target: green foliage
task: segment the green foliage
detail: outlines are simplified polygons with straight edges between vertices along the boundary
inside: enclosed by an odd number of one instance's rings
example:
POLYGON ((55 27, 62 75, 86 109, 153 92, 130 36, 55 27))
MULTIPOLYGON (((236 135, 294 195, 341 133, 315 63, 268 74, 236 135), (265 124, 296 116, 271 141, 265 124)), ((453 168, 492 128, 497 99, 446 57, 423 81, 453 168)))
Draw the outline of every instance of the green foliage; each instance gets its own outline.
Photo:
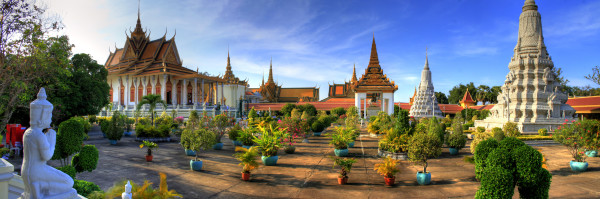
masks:
POLYGON ((86 146, 82 147, 81 151, 72 158, 72 165, 78 173, 85 171, 87 171, 91 172, 96 169, 99 157, 99 153, 97 149, 94 145, 84 145, 86 146))
POLYGON ((409 147, 409 142, 411 138, 412 132, 412 128, 408 127, 409 128, 402 128, 394 127, 386 131, 386 133, 382 139, 380 139, 378 145, 379 149, 386 151, 395 153, 400 152, 406 152, 409 147))
POLYGON ((69 112, 67 115, 91 115, 96 114, 105 106, 109 103, 108 99, 110 87, 107 82, 107 78, 108 72, 103 65, 97 63, 95 59, 94 61, 89 54, 75 54, 71 59, 72 67, 68 68, 72 74, 62 79, 65 85, 68 85, 68 89, 60 89, 57 93, 61 96, 69 99, 63 101, 64 109, 69 112))
POLYGON ((110 122, 109 120, 100 120, 100 124, 101 130, 103 133, 107 133, 108 131, 109 126, 110 122))
POLYGON ((315 106, 311 104, 307 103, 307 104, 297 106, 297 108, 303 112, 306 112, 309 116, 313 116, 317 115, 317 110, 315 106))
POLYGON ((437 104, 448 104, 449 101, 448 100, 447 96, 442 92, 435 92, 435 95, 434 93, 437 102, 439 103, 437 104))
POLYGON ((515 149, 522 146, 525 146, 525 143, 522 141, 514 137, 508 137, 499 142, 498 147, 499 148, 503 148, 507 150, 508 152, 512 152, 515 149))
POLYGON ((322 132, 325 128, 326 127, 322 120, 319 120, 315 121, 311 126, 311 130, 312 128, 313 132, 322 132))
POLYGON ((233 140, 237 140, 240 135, 240 134, 242 130, 242 129, 237 123, 235 126, 231 128, 228 132, 229 139, 233 140))
POLYGON ((522 141, 533 140, 551 140, 553 139, 552 136, 548 136, 532 135, 523 135, 516 138, 522 141))
POLYGON ((547 136, 548 134, 548 130, 546 128, 542 128, 538 130, 538 135, 543 136, 547 136))
POLYGON ((300 120, 299 119, 301 118, 301 114, 303 114, 297 109, 293 109, 291 113, 291 118, 296 119, 300 120))
POLYGON ((331 114, 338 116, 340 116, 346 114, 346 110, 342 107, 336 107, 338 108, 334 108, 331 110, 331 114))
POLYGON ((518 129, 517 124, 512 122, 508 122, 503 125, 503 131, 504 131, 506 136, 511 137, 517 137, 521 135, 521 134, 518 129))
POLYGON ((76 175, 76 169, 72 166, 70 165, 66 165, 66 166, 55 168, 58 170, 63 172, 68 175, 73 179, 75 179, 76 175))
POLYGON ((493 138, 497 140, 498 141, 502 141, 505 137, 505 135, 503 131, 498 127, 494 127, 492 130, 492 134, 493 138))
POLYGON ((542 168, 542 163, 543 159, 541 153, 533 148, 528 146, 521 146, 513 150, 515 155, 513 158, 515 159, 516 169, 518 179, 521 184, 534 186, 537 180, 538 176, 536 171, 542 168))
POLYGON ((158 138, 169 137, 171 132, 171 126, 167 125, 161 125, 157 127, 154 127, 150 125, 146 125, 138 124, 136 127, 136 137, 145 138, 158 138))
POLYGON ((257 118, 259 117, 254 108, 253 106, 252 108, 249 112, 248 114, 248 118, 252 119, 257 118))
POLYGON ((152 155, 152 150, 156 149, 158 148, 158 144, 156 144, 156 143, 144 140, 142 144, 139 145, 140 148, 147 147, 147 155, 150 156, 152 155))
POLYGON ((537 170, 531 172, 535 172, 535 177, 536 181, 531 184, 519 183, 518 191, 521 198, 536 198, 545 199, 549 198, 549 191, 551 183, 552 175, 548 170, 541 168, 537 170))
POLYGON ((432 135, 437 138, 440 142, 440 143, 444 143, 445 132, 445 128, 442 127, 436 117, 432 117, 434 118, 429 119, 429 121, 427 133, 432 135))
POLYGON ((349 117, 354 116, 358 116, 358 108, 355 106, 350 106, 346 111, 346 115, 349 117))
POLYGON ((278 149, 282 147, 282 143, 281 142, 280 137, 288 137, 284 134, 282 129, 275 128, 272 126, 267 127, 259 127, 259 129, 262 135, 259 136, 254 138, 253 140, 259 148, 263 156, 271 157, 272 156, 276 156, 277 154, 278 149))
POLYGON ((332 138, 331 139, 329 143, 332 146, 336 149, 347 149, 348 145, 348 143, 352 141, 352 132, 348 129, 344 127, 336 127, 334 132, 329 133, 328 136, 332 138))
POLYGON ((463 134, 454 132, 450 134, 448 138, 448 146, 454 148, 460 149, 464 147, 466 144, 466 136, 463 134))
POLYGON ((483 172, 486 166, 486 160, 489 154, 498 147, 499 143, 494 139, 488 139, 480 142, 476 147, 475 153, 474 154, 475 164, 476 178, 480 180, 482 180, 483 174, 483 172))
POLYGON ((507 150, 503 148, 496 148, 489 153, 487 158, 485 160, 485 167, 493 168, 494 167, 501 167, 507 170, 513 174, 516 170, 516 166, 513 158, 510 152, 507 150))
POLYGON ((462 101, 462 99, 468 88, 469 93, 474 97, 477 93, 477 89, 473 82, 471 82, 465 85, 461 84, 453 87, 449 92, 448 100, 449 104, 458 104, 461 99, 462 101))
POLYGON ((475 154, 476 148, 478 144, 482 141, 492 137, 491 133, 485 132, 481 132, 483 133, 475 133, 474 136, 475 136, 471 142, 470 145, 470 152, 473 154, 475 154))
MULTIPOLYGON (((174 190, 169 190, 167 185, 166 174, 162 173, 159 173, 160 177, 159 189, 154 189, 151 182, 147 180, 144 181, 143 185, 138 185, 133 181, 129 181, 132 187, 131 191, 132 193, 133 199, 155 199, 153 198, 167 199, 182 198, 183 196, 179 194, 174 190)), ((114 184, 111 188, 108 189, 106 193, 102 193, 94 192, 94 197, 99 198, 120 198, 122 193, 125 192, 125 184, 130 180, 124 180, 114 184)))
POLYGON ((80 180, 74 180, 74 184, 73 187, 77 192, 79 195, 86 196, 90 195, 93 192, 97 191, 101 191, 100 187, 97 185, 91 182, 80 180))
POLYGON ((109 126, 106 133, 108 139, 111 140, 119 140, 122 138, 124 131, 125 124, 120 115, 119 112, 115 111, 109 123, 109 126))
POLYGON ((476 127, 476 132, 478 133, 482 133, 486 131, 485 127, 476 127))
POLYGON ((142 97, 142 100, 138 103, 137 108, 136 110, 140 110, 144 105, 148 104, 149 106, 149 111, 151 114, 151 121, 155 122, 154 121, 155 115, 155 111, 154 111, 157 105, 161 104, 165 110, 167 107, 167 105, 165 101, 161 99, 161 96, 156 94, 149 94, 147 95, 142 97))
POLYGON ((247 128, 240 132, 240 134, 236 141, 239 141, 243 143, 241 144, 248 146, 252 146, 254 143, 254 137, 253 133, 257 130, 253 128, 247 128))
POLYGON ((78 121, 83 127, 84 129, 84 133, 88 133, 90 131, 91 127, 91 126, 90 122, 82 117, 72 117, 71 119, 78 121))
POLYGON ((428 159, 438 157, 441 153, 441 144, 440 140, 436 137, 429 134, 421 133, 417 133, 413 135, 410 141, 410 147, 409 145, 408 155, 411 161, 417 164, 425 166, 424 167, 422 172, 427 173, 428 159))
POLYGON ((63 122, 59 125, 59 129, 56 136, 56 143, 54 153, 52 159, 55 160, 59 160, 59 159, 63 161, 63 166, 66 165, 65 159, 70 156, 80 151, 83 143, 84 129, 81 123, 74 119, 70 119, 63 122))
POLYGON ((88 118, 88 122, 90 123, 94 123, 98 121, 96 115, 89 115, 88 118))
POLYGON ((481 179, 481 185, 480 189, 476 192, 475 199, 481 199, 496 198, 500 199, 507 198, 512 198, 514 191, 514 180, 513 173, 505 168, 499 167, 491 167, 490 169, 486 169, 484 174, 485 178, 481 179))
POLYGON ((242 148, 241 147, 242 152, 234 154, 234 157, 240 161, 239 166, 243 166, 242 171, 244 173, 249 173, 253 170, 259 167, 259 165, 255 158, 259 157, 255 147, 251 147, 250 149, 242 148))
POLYGON ((348 173, 350 173, 352 166, 357 161, 353 158, 346 158, 330 157, 334 162, 333 167, 337 166, 341 167, 340 168, 339 178, 346 178, 348 177, 348 173))
POLYGON ((288 103, 284 105, 281 109, 282 114, 286 117, 291 117, 292 110, 297 108, 295 104, 289 103, 288 103))
POLYGON ((216 142, 215 135, 212 131, 205 129, 193 130, 189 129, 185 129, 182 133, 180 144, 186 149, 196 151, 195 161, 197 161, 199 152, 202 150, 207 150, 211 149, 216 142))

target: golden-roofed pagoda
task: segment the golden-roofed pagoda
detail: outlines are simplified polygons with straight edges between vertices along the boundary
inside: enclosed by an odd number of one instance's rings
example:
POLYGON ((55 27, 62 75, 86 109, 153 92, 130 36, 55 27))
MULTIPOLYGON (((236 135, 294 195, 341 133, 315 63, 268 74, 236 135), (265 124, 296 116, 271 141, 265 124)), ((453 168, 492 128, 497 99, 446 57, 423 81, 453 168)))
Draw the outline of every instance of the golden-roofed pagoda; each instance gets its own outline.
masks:
POLYGON ((268 78, 266 83, 264 80, 264 75, 261 85, 257 88, 251 88, 250 90, 253 92, 259 92, 262 97, 262 102, 276 103, 279 102, 314 102, 318 101, 319 97, 319 88, 315 87, 284 88, 281 85, 274 81, 273 72, 272 59, 271 59, 268 78))

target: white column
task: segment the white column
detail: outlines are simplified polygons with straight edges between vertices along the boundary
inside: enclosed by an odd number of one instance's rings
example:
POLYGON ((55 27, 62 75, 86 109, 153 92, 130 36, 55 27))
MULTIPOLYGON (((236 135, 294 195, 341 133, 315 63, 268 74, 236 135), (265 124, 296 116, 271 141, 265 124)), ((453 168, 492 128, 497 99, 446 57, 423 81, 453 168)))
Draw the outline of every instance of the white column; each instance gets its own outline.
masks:
POLYGON ((204 79, 202 79, 201 84, 201 89, 200 87, 201 91, 201 102, 203 103, 205 102, 204 95, 204 85, 205 87, 204 83, 204 79))
POLYGON ((172 78, 172 90, 171 97, 172 103, 175 107, 177 104, 177 86, 178 80, 173 80, 172 78))
MULTIPOLYGON (((139 86, 138 77, 136 77, 133 79, 134 85, 134 106, 137 106, 138 101, 139 97, 139 86)), ((135 107, 134 108, 135 110, 135 107)))
MULTIPOLYGON (((120 102, 121 96, 121 81, 122 81, 121 77, 118 77, 117 86, 117 107, 113 106, 113 110, 119 110, 116 108, 120 107, 121 101, 120 102)), ((113 90, 114 92, 114 89, 113 90)))
POLYGON ((222 106, 226 105, 224 103, 224 99, 223 101, 224 97, 224 83, 221 83, 221 100, 220 98, 221 102, 220 100, 222 106))
MULTIPOLYGON (((370 118, 367 118, 367 99, 365 96, 364 101, 364 113, 363 115, 365 115, 362 117, 368 120, 370 118)), ((366 94, 365 95, 366 97, 366 94)))
POLYGON ((125 100, 124 104, 126 111, 127 109, 130 101, 131 95, 130 97, 131 88, 131 84, 129 80, 129 75, 128 75, 126 76, 125 77, 125 89, 124 96, 125 94, 124 100, 125 100))
POLYGON ((195 78, 194 79, 193 88, 192 101, 194 105, 197 103, 197 89, 198 91, 197 86, 198 88, 197 84, 198 82, 197 80, 199 79, 195 78))
MULTIPOLYGON (((143 92, 143 96, 141 97, 148 95, 147 90, 147 86, 148 82, 146 78, 148 77, 143 77, 142 80, 143 92)), ((139 97, 138 100, 140 100, 139 97)))
POLYGON ((361 108, 360 101, 360 97, 358 93, 355 93, 355 107, 357 107, 358 113, 359 118, 361 115, 361 108))
POLYGON ((154 74, 151 78, 151 83, 152 87, 151 90, 151 94, 156 94, 156 88, 157 76, 154 76, 154 74))
POLYGON ((187 81, 188 80, 184 79, 182 81, 182 91, 181 96, 182 94, 181 102, 182 100, 182 105, 187 105, 187 81))
POLYGON ((219 95, 218 86, 218 82, 216 82, 215 86, 214 90, 215 88, 215 104, 219 104, 220 102, 219 95))
POLYGON ((161 80, 161 99, 165 101, 165 103, 167 99, 166 98, 166 88, 167 76, 168 78, 167 74, 163 74, 163 78, 161 80))

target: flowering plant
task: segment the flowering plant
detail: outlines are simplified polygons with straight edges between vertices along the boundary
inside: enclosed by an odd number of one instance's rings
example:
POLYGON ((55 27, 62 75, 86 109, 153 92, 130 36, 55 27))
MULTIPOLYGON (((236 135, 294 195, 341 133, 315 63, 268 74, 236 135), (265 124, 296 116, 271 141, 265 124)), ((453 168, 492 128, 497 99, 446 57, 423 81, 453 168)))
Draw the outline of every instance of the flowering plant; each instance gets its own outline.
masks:
MULTIPOLYGON (((289 135, 288 138, 289 141, 292 141, 294 137, 296 138, 303 137, 306 131, 307 131, 307 127, 308 125, 306 121, 299 119, 294 119, 290 117, 278 121, 279 127, 279 129, 284 131, 285 133, 289 135)), ((284 142, 288 142, 286 141, 284 140, 284 142)))
POLYGON ((573 120, 571 124, 568 124, 569 120, 565 120, 565 123, 557 128, 552 136, 554 140, 566 146, 571 154, 574 160, 578 162, 585 162, 586 156, 583 154, 586 148, 590 149, 592 148, 597 149, 599 141, 599 122, 591 120, 575 121, 573 120))

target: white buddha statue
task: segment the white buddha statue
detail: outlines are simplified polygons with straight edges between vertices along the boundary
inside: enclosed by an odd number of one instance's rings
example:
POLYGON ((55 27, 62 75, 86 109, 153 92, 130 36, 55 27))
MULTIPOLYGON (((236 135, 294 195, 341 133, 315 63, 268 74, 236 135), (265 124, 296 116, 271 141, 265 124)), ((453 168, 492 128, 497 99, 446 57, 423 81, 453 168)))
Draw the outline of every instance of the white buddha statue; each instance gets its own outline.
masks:
POLYGON ((25 186, 25 191, 20 198, 29 199, 38 199, 57 198, 66 199, 78 197, 76 190, 72 188, 74 182, 72 178, 66 174, 48 165, 47 162, 53 155, 55 149, 56 139, 56 132, 50 128, 53 106, 50 102, 46 100, 45 88, 41 88, 37 96, 37 99, 30 104, 30 123, 31 127, 24 132, 23 140, 24 156, 21 171, 22 178, 25 186))

